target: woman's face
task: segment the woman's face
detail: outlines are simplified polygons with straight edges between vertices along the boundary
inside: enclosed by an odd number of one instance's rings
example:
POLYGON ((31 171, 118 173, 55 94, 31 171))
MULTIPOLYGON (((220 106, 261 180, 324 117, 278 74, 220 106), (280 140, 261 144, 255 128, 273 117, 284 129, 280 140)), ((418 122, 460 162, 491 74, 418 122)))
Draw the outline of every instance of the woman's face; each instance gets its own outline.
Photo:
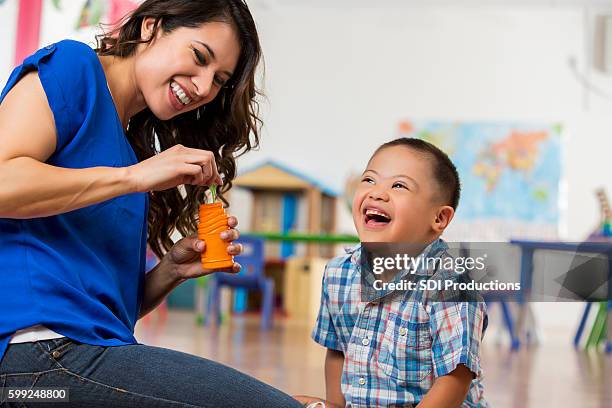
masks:
MULTIPOLYGON (((142 45, 135 61, 135 78, 137 87, 144 102, 158 119, 167 120, 175 116, 195 109, 213 100, 227 81, 231 78, 238 62, 240 51, 238 39, 234 29, 230 24, 219 22, 208 22, 197 28, 178 28, 165 35, 160 29, 152 43, 142 45)), ((145 19, 142 28, 142 35, 145 39, 150 37, 155 22, 151 19, 145 19)))

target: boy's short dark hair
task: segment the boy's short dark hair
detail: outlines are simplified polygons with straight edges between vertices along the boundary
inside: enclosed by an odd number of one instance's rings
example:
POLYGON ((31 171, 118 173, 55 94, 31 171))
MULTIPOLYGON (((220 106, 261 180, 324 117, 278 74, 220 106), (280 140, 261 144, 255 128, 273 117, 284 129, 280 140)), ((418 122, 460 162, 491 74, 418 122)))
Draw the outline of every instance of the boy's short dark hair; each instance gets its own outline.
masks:
POLYGON ((399 146, 404 146, 419 152, 427 154, 434 159, 434 163, 432 167, 433 174, 445 198, 450 206, 456 211, 459 201, 461 188, 459 175, 455 166, 446 154, 436 146, 430 143, 420 139, 402 137, 385 143, 378 148, 372 157, 385 148, 399 146))

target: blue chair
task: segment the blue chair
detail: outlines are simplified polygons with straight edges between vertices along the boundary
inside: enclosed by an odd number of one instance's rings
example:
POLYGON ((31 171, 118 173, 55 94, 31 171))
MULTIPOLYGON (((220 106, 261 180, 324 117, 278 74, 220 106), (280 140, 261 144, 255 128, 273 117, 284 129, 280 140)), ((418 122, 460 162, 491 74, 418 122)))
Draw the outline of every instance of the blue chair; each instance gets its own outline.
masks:
POLYGON ((205 318, 205 324, 207 324, 210 318, 214 316, 217 324, 221 321, 220 314, 220 291, 222 287, 241 288, 247 290, 257 290, 262 292, 262 310, 261 327, 267 329, 271 327, 272 323, 274 303, 274 281, 264 276, 264 241, 258 238, 245 236, 240 238, 237 242, 243 244, 243 253, 239 256, 235 257, 235 261, 241 264, 242 268, 238 274, 219 272, 211 275, 208 300, 208 312, 205 318))

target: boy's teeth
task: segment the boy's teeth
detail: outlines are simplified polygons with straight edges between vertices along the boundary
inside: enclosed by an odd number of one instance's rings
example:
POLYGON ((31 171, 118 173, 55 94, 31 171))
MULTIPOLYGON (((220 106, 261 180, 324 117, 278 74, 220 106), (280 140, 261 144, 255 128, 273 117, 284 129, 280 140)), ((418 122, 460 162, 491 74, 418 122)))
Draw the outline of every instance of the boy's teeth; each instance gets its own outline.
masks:
POLYGON ((180 86, 174 82, 171 83, 171 88, 173 92, 181 102, 185 105, 189 104, 192 100, 188 97, 180 86))
POLYGON ((376 215, 381 216, 387 219, 390 219, 390 217, 386 214, 384 212, 372 209, 367 209, 365 214, 368 215, 376 215))

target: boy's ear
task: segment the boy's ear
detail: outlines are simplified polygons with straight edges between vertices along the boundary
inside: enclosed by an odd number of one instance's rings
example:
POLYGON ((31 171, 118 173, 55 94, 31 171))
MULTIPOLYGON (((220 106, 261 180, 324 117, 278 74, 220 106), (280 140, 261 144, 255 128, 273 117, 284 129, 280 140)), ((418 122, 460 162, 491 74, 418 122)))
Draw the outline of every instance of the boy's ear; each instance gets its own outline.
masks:
POLYGON ((442 233, 450 223, 454 216, 454 209, 450 206, 443 206, 438 209, 435 219, 432 223, 432 229, 437 233, 442 233))

